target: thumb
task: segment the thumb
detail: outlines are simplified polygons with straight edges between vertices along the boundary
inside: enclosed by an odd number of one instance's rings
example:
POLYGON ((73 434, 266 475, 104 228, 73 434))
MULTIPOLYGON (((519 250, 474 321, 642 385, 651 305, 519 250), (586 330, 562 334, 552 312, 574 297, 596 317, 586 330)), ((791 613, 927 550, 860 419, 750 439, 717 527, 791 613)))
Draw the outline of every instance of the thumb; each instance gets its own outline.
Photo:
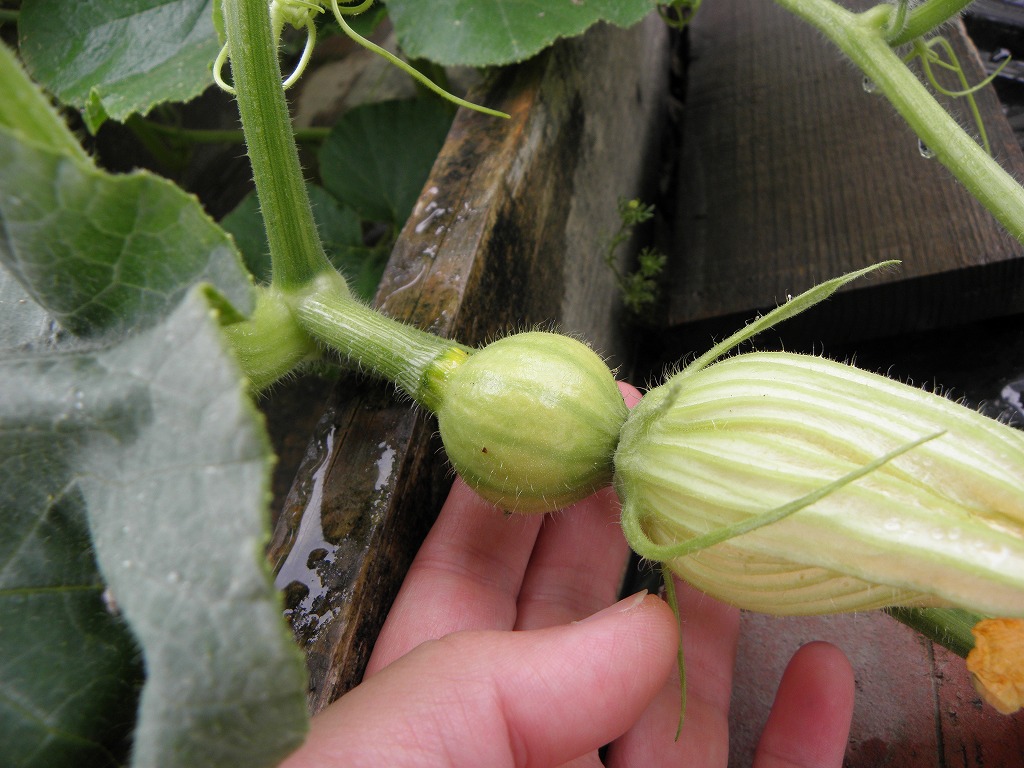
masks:
POLYGON ((523 632, 474 631, 457 633, 424 643, 334 703, 315 718, 307 742, 281 768, 327 768, 331 766, 544 766, 561 764, 614 740, 634 723, 673 672, 678 635, 672 611, 661 601, 641 592, 579 623, 523 632))

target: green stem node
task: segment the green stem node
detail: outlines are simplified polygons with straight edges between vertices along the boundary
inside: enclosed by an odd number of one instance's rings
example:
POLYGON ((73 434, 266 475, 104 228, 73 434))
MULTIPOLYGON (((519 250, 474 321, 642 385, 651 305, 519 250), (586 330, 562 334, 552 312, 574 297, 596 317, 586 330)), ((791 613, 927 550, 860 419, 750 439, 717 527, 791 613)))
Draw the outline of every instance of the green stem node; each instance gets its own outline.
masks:
POLYGON ((320 351, 316 343, 295 320, 286 297, 280 290, 273 287, 257 289, 256 307, 248 319, 223 326, 222 330, 229 342, 239 364, 249 381, 252 393, 258 393, 289 373, 301 363, 319 358, 320 351))

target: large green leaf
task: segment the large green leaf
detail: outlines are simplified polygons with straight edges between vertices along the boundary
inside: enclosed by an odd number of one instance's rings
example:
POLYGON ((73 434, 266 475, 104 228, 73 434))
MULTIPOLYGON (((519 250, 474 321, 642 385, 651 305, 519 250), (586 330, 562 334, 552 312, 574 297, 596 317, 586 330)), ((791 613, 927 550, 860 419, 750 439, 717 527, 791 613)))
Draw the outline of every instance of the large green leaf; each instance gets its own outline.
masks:
POLYGON ((0 659, 0 741, 5 765, 41 767, 119 765, 130 737, 134 766, 270 766, 299 743, 306 724, 304 663, 286 628, 265 560, 270 451, 265 431, 219 329, 218 316, 251 304, 251 282, 227 236, 201 212, 198 202, 155 177, 105 175, 72 147, 40 96, 8 55, 0 55, 0 88, 27 109, 0 111, 0 262, 11 270, 0 277, 0 659), (132 720, 140 662, 146 669, 134 730, 132 720))
POLYGON ((130 328, 165 313, 179 302, 189 285, 202 280, 214 283, 245 311, 250 301, 246 272, 228 237, 203 211, 196 201, 170 182, 146 172, 113 177, 88 162, 24 142, 0 128, 0 205, 5 237, 0 244, 0 259, 40 304, 50 311, 63 327, 79 335, 92 335, 100 329, 130 328))
POLYGON ((66 328, 79 336, 123 332, 163 317, 179 302, 188 287, 202 280, 213 284, 243 313, 252 306, 251 281, 228 235, 207 216, 196 200, 168 181, 146 172, 115 176, 94 167, 36 85, 29 80, 7 47, 0 48, 0 166, 5 170, 0 176, 0 260, 31 296, 66 328))
POLYGON ((23 287, 4 270, 0 268, 0 352, 18 349, 25 351, 39 345, 45 345, 51 341, 57 332, 57 327, 51 316, 41 307, 32 300, 23 287))
POLYGON ((21 747, 14 764, 79 766, 103 745, 94 731, 125 723, 117 696, 125 697, 133 658, 116 623, 104 610, 89 545, 89 535, 110 596, 141 645, 146 672, 133 748, 133 766, 271 766, 299 742, 305 727, 305 685, 302 658, 286 629, 264 558, 270 451, 259 415, 245 393, 202 290, 196 288, 168 318, 146 332, 104 348, 0 354, 0 428, 4 435, 0 460, 5 549, 0 617, 5 665, 3 699, 11 704, 3 719, 5 750, 21 747))
POLYGON ((109 351, 99 359, 106 371, 102 381, 133 381, 134 387, 117 401, 132 406, 132 428, 121 435, 94 431, 86 452, 80 455, 83 493, 89 503, 90 522, 97 556, 114 596, 144 649, 147 673, 135 736, 133 764, 140 766, 272 766, 300 742, 306 726, 304 661, 283 622, 281 601, 274 590, 263 553, 269 535, 267 512, 272 457, 262 421, 246 392, 202 296, 196 291, 164 324, 109 351))
POLYGON ((424 58, 446 65, 488 66, 513 63, 527 59, 560 38, 578 35, 600 20, 624 27, 634 25, 656 7, 658 0, 431 0, 387 0, 387 7, 401 46, 412 58, 424 58))
POLYGON ((30 74, 63 102, 84 109, 87 123, 94 132, 107 116, 120 121, 135 113, 145 114, 155 105, 165 101, 186 101, 198 95, 212 83, 210 67, 220 47, 213 25, 212 0, 93 0, 84 3, 65 0, 23 0, 19 21, 20 50, 30 74))
POLYGON ((347 112, 332 129, 320 150, 320 174, 325 188, 340 201, 356 210, 363 218, 401 226, 408 217, 450 128, 453 115, 448 103, 430 96, 422 99, 395 100, 362 105, 347 112))
MULTIPOLYGON (((13 390, 6 370, 11 361, 5 358, 0 365, 3 438, 0 442, 0 738, 8 764, 50 766, 115 766, 124 755, 127 734, 125 724, 131 722, 136 701, 137 654, 124 624, 103 606, 104 585, 92 558, 83 497, 69 475, 68 452, 81 438, 73 427, 78 412, 74 398, 45 413, 28 411, 23 392, 13 390), (39 420, 58 421, 66 439, 55 441, 52 427, 37 429, 39 420)), ((56 379, 48 368, 44 381, 56 384, 56 379)), ((77 374, 72 365, 62 373, 77 374)))

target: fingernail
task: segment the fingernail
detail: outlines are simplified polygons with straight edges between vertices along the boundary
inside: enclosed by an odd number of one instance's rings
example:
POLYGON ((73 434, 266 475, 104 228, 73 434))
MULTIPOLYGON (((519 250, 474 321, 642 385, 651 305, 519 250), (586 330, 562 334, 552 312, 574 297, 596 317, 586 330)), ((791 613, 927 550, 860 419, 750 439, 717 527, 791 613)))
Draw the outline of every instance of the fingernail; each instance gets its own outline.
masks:
POLYGON ((648 595, 648 591, 644 589, 628 597, 585 618, 573 623, 580 624, 607 617, 614 614, 625 613, 630 611, 639 606, 648 595))

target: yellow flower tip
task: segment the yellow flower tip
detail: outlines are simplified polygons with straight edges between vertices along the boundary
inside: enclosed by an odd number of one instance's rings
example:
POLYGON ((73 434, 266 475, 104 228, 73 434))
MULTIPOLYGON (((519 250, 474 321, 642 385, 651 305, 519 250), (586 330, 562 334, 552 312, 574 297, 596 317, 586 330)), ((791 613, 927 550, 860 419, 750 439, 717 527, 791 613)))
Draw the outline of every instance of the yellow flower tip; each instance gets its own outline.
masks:
POLYGON ((1011 714, 1024 707, 1024 619, 984 619, 971 630, 975 640, 975 648, 971 650, 966 659, 967 668, 971 673, 974 686, 983 699, 1002 714, 1011 714))

